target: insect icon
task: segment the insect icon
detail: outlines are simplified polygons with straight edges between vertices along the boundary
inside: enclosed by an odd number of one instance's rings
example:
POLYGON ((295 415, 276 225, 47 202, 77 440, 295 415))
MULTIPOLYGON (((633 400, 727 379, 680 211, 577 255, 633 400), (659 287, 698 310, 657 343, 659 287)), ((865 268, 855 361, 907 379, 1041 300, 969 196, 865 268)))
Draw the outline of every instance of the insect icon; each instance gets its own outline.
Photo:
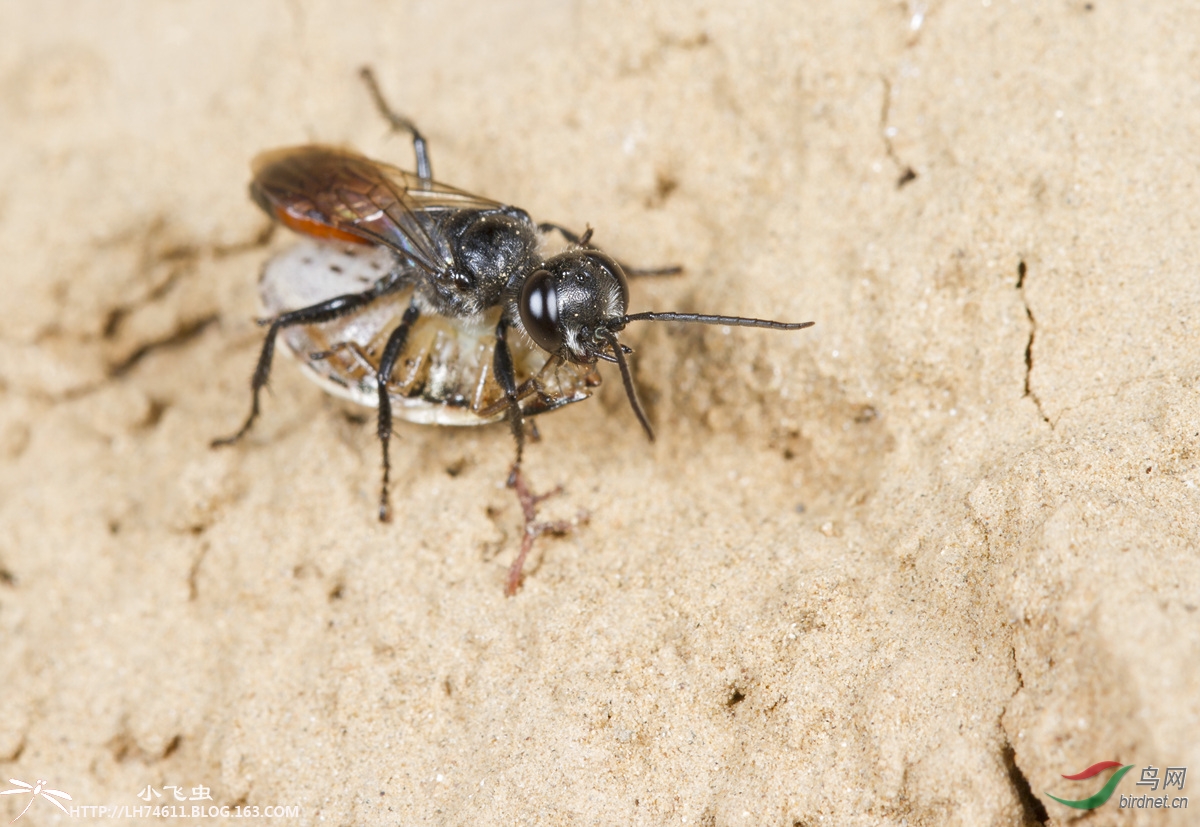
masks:
POLYGON ((330 392, 378 409, 377 431, 381 444, 383 473, 378 518, 389 520, 390 443, 395 416, 418 424, 475 425, 507 421, 517 447, 508 485, 517 491, 526 520, 522 548, 509 574, 507 593, 514 594, 521 581, 521 567, 537 534, 558 526, 534 523, 536 501, 520 475, 527 419, 588 398, 600 383, 599 361, 617 364, 632 411, 651 441, 654 433, 636 394, 621 333, 631 322, 666 321, 797 330, 813 325, 730 316, 667 312, 629 313, 628 276, 674 274, 679 268, 648 270, 627 267, 592 245, 590 228, 580 236, 554 223, 535 223, 526 211, 434 181, 426 140, 411 121, 389 110, 369 69, 361 71, 380 111, 395 129, 412 135, 417 170, 412 173, 343 149, 314 144, 271 151, 256 158, 250 196, 266 213, 301 237, 300 243, 269 260, 258 283, 268 329, 251 382, 252 408, 238 432, 213 442, 214 447, 238 442, 260 413, 260 392, 269 379, 277 336, 281 335, 310 375, 330 392), (556 239, 565 249, 552 251, 556 239))
POLYGON ((13 789, 0 791, 0 795, 18 795, 27 794, 31 796, 25 807, 9 824, 16 822, 29 810, 33 803, 40 796, 70 816, 70 812, 58 799, 72 800, 71 796, 64 792, 46 788, 46 780, 38 779, 35 785, 15 779, 9 779, 9 783, 17 786, 13 789))

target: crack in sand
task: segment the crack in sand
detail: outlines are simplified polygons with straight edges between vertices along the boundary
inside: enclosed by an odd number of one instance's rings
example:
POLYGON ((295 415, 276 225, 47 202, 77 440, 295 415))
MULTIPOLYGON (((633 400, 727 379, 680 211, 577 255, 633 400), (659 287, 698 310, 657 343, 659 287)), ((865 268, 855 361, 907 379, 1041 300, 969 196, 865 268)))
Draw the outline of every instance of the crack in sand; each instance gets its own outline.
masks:
POLYGON ((890 114, 892 91, 892 86, 887 76, 881 77, 884 89, 880 118, 880 130, 886 154, 900 172, 895 186, 900 189, 917 178, 917 174, 913 168, 901 160, 896 152, 891 138, 896 132, 895 128, 888 125, 890 114))
POLYGON ((1005 741, 1002 748, 1002 762, 1010 779, 1023 812, 1023 823, 1029 824, 1046 825, 1049 821, 1049 815, 1045 807, 1033 791, 1028 779, 1017 763, 1015 757, 1015 751, 1011 743, 1005 741))
POLYGON ((1018 279, 1016 287, 1021 294, 1022 301, 1030 327, 1024 357, 1026 368, 1024 382, 1024 396, 1029 398, 1033 401, 1042 420, 1054 428, 1053 424, 1044 411, 1041 400, 1031 387, 1031 375, 1033 367, 1033 350, 1037 329, 1037 324, 1031 309, 1025 289, 1025 279, 1027 272, 1027 264, 1022 260, 1018 266, 1018 279))
POLYGON ((126 374, 148 355, 158 350, 176 347, 187 343, 198 336, 209 326, 219 319, 219 314, 213 313, 183 324, 166 337, 145 343, 139 346, 125 359, 111 368, 107 374, 110 379, 120 378, 126 374))

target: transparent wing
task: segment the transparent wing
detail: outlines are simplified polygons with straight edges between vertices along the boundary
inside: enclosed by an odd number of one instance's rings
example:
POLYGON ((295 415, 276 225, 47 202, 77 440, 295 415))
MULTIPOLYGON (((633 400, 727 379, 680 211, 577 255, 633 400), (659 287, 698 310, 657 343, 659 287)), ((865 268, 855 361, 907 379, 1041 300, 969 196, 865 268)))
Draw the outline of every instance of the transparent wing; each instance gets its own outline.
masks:
POLYGON ((318 145, 278 149, 258 156, 253 165, 252 197, 266 212, 296 231, 319 238, 387 245, 430 274, 442 273, 453 261, 452 252, 440 233, 429 231, 434 212, 467 209, 496 209, 501 204, 433 181, 423 181, 414 174, 346 150, 318 145))

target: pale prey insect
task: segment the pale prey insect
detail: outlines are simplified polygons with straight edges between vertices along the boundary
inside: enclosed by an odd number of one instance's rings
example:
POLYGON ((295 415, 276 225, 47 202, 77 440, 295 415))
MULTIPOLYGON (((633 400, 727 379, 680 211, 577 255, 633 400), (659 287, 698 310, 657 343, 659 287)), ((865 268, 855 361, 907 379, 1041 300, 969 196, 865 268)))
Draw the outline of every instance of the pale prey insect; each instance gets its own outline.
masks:
POLYGON ((313 145, 274 150, 255 159, 251 196, 272 218, 303 236, 301 243, 268 261, 259 284, 269 327, 252 380, 252 408, 240 430, 213 445, 233 444, 246 433, 258 415, 260 391, 268 382, 277 333, 324 388, 365 405, 377 406, 383 468, 379 517, 388 520, 389 446, 394 416, 420 423, 473 426, 507 419, 517 446, 509 484, 517 490, 527 522, 522 549, 509 577, 509 594, 520 584, 520 566, 541 526, 532 522, 535 501, 520 478, 526 419, 587 398, 600 383, 597 361, 616 362, 633 412, 651 440, 654 434, 635 391, 620 333, 631 321, 672 321, 796 330, 813 325, 728 316, 651 312, 629 314, 626 275, 677 273, 678 268, 639 270, 628 268, 590 244, 591 229, 579 236, 553 223, 535 224, 525 211, 433 181, 426 140, 411 122, 388 110, 368 69, 363 73, 380 109, 396 128, 411 133, 416 157, 415 174, 343 149, 313 145), (567 248, 554 254, 548 250, 552 237, 564 240, 567 248))

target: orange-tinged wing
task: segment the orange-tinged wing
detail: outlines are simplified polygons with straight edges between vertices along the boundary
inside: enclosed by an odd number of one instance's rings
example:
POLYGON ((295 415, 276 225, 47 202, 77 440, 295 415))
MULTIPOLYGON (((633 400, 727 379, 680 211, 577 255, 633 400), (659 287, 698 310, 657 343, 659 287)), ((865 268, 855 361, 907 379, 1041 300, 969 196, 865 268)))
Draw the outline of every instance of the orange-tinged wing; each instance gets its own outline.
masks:
POLYGON ((383 244, 396 250, 414 264, 432 274, 442 273, 454 261, 443 235, 429 230, 437 212, 467 209, 496 209, 501 204, 433 181, 424 181, 414 174, 346 150, 318 145, 277 149, 256 157, 250 195, 267 213, 295 231, 321 239, 383 244))

